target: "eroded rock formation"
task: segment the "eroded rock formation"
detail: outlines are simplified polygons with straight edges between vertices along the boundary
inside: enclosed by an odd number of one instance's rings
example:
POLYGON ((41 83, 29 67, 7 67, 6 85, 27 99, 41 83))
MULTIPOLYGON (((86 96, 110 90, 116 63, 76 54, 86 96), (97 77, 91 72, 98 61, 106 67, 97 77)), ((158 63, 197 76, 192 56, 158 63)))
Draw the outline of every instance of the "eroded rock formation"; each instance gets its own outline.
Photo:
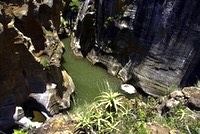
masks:
POLYGON ((170 0, 160 0, 156 1, 148 0, 138 0, 134 1, 126 0, 125 1, 119 0, 116 1, 112 0, 86 0, 79 13, 77 20, 76 32, 75 33, 71 45, 75 53, 87 57, 93 64, 100 63, 106 66, 109 73, 120 78, 125 82, 134 84, 134 86, 142 88, 147 93, 156 96, 167 94, 172 85, 184 86, 193 82, 199 77, 199 72, 198 68, 200 61, 200 47, 199 43, 200 37, 200 13, 199 9, 200 3, 198 0, 189 1, 183 0, 178 0, 174 1, 170 0))
MULTIPOLYGON (((9 1, 9 3, 0 2, 0 62, 1 60, 0 69, 0 131, 5 130, 14 124, 13 116, 17 105, 32 110, 36 110, 46 112, 47 115, 52 116, 68 108, 70 105, 69 101, 70 95, 74 90, 74 86, 72 81, 65 71, 61 71, 60 62, 63 51, 63 43, 59 40, 57 32, 59 28, 60 20, 60 12, 62 9, 62 4, 61 0, 38 1, 32 0, 25 3, 21 1, 9 1)), ((26 114, 30 113, 25 111, 26 114)))

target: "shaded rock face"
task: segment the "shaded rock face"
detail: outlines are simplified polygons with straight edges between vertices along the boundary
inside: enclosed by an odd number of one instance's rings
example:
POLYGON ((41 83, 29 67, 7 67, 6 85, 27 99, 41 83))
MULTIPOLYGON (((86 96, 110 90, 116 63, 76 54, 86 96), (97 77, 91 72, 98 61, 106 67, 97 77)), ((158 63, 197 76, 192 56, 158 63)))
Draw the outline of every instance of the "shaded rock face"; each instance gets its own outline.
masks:
POLYGON ((200 96, 199 98, 200 94, 200 88, 194 87, 187 87, 183 88, 183 91, 182 91, 186 98, 188 99, 188 104, 187 102, 188 107, 192 108, 190 109, 195 109, 199 111, 200 111, 200 96))
POLYGON ((70 95, 74 90, 74 86, 70 76, 63 75, 60 65, 60 61, 63 51, 63 44, 59 39, 57 33, 60 22, 59 18, 62 5, 60 0, 50 0, 46 1, 29 1, 26 3, 14 3, 19 1, 15 1, 12 3, 6 3, 0 2, 0 62, 1 60, 0 69, 0 130, 4 130, 10 127, 14 122, 13 117, 16 105, 21 106, 30 110, 36 110, 45 112, 50 116, 51 116, 65 110, 70 106, 69 101, 70 95))
POLYGON ((199 27, 200 17, 200 12, 198 8, 200 4, 199 0, 190 1, 178 0, 174 1, 170 0, 149 1, 141 0, 137 0, 133 2, 128 0, 124 2, 120 0, 114 1, 99 0, 95 1, 90 0, 86 0, 77 17, 77 23, 76 32, 72 41, 71 45, 75 53, 81 55, 86 56, 93 64, 100 63, 104 64, 106 66, 109 73, 120 78, 125 82, 134 84, 134 86, 142 88, 147 93, 156 96, 167 94, 169 88, 173 85, 179 85, 184 86, 195 81, 199 74, 198 68, 200 59, 200 46, 198 42, 200 38, 200 31, 199 27), (88 29, 89 33, 83 31, 87 31, 88 29), (93 22, 95 25, 92 27, 93 22), (87 25, 90 25, 89 29, 87 25))

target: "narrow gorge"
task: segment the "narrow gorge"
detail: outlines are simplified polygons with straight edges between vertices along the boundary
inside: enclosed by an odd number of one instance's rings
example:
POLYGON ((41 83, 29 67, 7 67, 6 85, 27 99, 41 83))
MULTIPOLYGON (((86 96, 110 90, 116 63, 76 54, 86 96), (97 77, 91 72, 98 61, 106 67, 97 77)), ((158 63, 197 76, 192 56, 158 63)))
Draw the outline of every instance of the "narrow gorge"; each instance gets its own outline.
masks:
POLYGON ((200 73, 199 69, 200 63, 200 17, 200 0, 0 0, 0 88, 0 133, 7 134, 13 133, 26 134, 51 134, 58 133, 62 134, 73 133, 77 134, 86 133, 98 134, 111 133, 121 134, 125 133, 136 134, 163 134, 200 133, 200 93, 200 73), (135 91, 127 92, 121 86, 131 87, 135 91))

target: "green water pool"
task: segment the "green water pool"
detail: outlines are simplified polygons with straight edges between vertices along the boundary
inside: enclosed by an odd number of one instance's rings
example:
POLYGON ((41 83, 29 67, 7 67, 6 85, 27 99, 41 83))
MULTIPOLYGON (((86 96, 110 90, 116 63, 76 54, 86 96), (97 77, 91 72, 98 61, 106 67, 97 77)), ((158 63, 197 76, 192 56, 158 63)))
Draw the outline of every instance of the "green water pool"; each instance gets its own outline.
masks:
POLYGON ((65 52, 63 56, 64 61, 63 66, 71 77, 72 77, 73 80, 76 88, 75 97, 75 103, 79 105, 84 104, 85 102, 89 103, 93 101, 95 97, 99 95, 101 93, 99 92, 105 91, 107 90, 107 86, 106 83, 108 82, 113 91, 119 91, 119 89, 121 81, 118 79, 108 74, 106 70, 97 66, 92 65, 88 60, 84 58, 76 57, 73 53, 70 48, 70 40, 69 38, 61 40, 65 46, 65 52))

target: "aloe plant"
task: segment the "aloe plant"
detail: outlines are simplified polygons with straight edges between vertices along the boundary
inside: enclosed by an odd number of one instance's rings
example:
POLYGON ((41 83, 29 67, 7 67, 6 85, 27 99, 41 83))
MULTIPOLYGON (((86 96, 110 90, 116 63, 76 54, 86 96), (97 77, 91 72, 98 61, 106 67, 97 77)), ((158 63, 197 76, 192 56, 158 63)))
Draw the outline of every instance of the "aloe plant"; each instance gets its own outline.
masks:
POLYGON ((121 101, 122 97, 122 94, 115 92, 113 92, 108 82, 106 80, 105 85, 107 87, 105 87, 108 92, 102 92, 99 96, 95 98, 95 102, 94 103, 90 105, 90 110, 89 110, 80 118, 80 122, 77 127, 79 129, 77 130, 82 130, 85 132, 91 131, 95 131, 99 133, 111 133, 111 132, 115 133, 121 131, 117 129, 119 127, 117 127, 121 122, 122 121, 117 119, 124 113, 127 112, 127 111, 123 105, 123 102, 121 101))
POLYGON ((96 97, 97 101, 99 107, 103 107, 110 112, 118 112, 119 110, 121 111, 125 111, 125 108, 122 103, 121 98, 122 95, 119 93, 110 91, 109 93, 105 92, 102 92, 97 98, 96 97))

